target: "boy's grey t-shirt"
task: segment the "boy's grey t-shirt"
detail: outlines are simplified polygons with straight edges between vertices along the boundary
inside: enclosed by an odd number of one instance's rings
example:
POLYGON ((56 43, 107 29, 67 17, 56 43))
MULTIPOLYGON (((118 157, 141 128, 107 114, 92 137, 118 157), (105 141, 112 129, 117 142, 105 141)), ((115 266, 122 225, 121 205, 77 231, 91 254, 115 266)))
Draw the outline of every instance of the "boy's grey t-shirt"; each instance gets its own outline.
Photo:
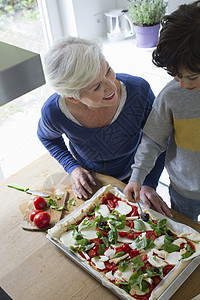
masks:
POLYGON ((167 148, 166 160, 165 164, 169 175, 171 184, 178 193, 188 198, 200 200, 200 173, 199 169, 200 163, 200 91, 191 91, 186 89, 180 88, 179 84, 174 79, 166 85, 166 86, 157 97, 155 101, 151 112, 144 128, 144 136, 135 157, 135 163, 132 167, 133 171, 131 178, 132 181, 139 181, 141 184, 146 175, 154 164, 158 155, 167 148))

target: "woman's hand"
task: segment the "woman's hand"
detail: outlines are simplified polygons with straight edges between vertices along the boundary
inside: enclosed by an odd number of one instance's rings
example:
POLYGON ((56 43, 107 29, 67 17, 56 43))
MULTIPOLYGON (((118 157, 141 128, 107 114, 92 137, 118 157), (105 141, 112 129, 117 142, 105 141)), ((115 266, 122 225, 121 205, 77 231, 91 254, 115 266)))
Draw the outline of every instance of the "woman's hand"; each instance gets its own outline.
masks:
POLYGON ((87 199, 88 197, 88 193, 92 194, 92 189, 89 184, 96 185, 95 181, 93 177, 88 170, 85 169, 81 167, 76 167, 71 173, 70 177, 74 193, 78 198, 83 198, 83 197, 87 199))
POLYGON ((129 201, 136 202, 137 202, 141 199, 145 206, 150 208, 152 206, 159 212, 162 214, 172 217, 172 215, 168 206, 156 192, 154 188, 147 186, 143 186, 141 187, 140 183, 130 181, 127 185, 124 190, 124 193, 129 201))

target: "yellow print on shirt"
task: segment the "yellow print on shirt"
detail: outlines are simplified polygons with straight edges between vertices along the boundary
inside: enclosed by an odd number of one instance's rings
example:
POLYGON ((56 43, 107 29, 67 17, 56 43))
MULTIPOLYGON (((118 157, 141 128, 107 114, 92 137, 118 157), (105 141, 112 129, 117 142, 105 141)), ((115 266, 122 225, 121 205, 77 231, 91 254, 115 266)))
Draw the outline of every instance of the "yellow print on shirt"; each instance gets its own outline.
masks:
POLYGON ((175 141, 177 145, 178 146, 185 149, 195 151, 200 151, 200 118, 196 118, 192 119, 174 119, 175 137, 175 141))

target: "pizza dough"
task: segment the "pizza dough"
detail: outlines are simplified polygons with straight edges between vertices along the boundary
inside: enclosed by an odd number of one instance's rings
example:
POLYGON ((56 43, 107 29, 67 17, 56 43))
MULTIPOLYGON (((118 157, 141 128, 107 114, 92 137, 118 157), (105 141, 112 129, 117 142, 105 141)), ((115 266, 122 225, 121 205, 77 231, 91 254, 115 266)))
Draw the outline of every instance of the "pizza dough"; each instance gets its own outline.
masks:
POLYGON ((184 269, 188 265, 191 260, 200 255, 200 234, 191 228, 182 224, 177 223, 153 210, 147 209, 143 210, 150 215, 150 222, 142 222, 137 211, 137 203, 128 202, 123 194, 115 187, 108 185, 99 190, 93 197, 52 228, 48 230, 48 237, 54 240, 64 247, 69 251, 73 251, 80 261, 88 267, 92 274, 96 273, 102 279, 102 284, 117 291, 118 295, 124 296, 128 299, 140 299, 140 296, 146 295, 147 299, 157 299, 173 281, 184 269))

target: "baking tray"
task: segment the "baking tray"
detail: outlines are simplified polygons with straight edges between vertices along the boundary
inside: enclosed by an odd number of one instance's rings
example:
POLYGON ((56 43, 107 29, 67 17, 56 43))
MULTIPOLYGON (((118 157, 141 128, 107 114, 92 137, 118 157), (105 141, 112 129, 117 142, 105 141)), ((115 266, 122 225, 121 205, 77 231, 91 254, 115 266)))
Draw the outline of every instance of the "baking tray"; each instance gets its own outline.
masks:
MULTIPOLYGON (((169 286, 158 299, 159 300, 168 300, 179 288, 191 274, 198 266, 200 263, 200 256, 199 256, 195 258, 186 266, 186 267, 177 277, 169 286)), ((73 261, 86 271, 91 275, 97 280, 104 285, 100 276, 97 272, 91 268, 90 268, 80 259, 71 251, 66 248, 61 244, 53 239, 47 234, 47 237, 49 240, 51 242, 63 251, 65 255, 66 255, 73 261)), ((127 300, 127 298, 113 287, 113 284, 110 284, 106 282, 106 287, 108 288, 121 299, 123 300, 127 300)))
MULTIPOLYGON (((123 300, 127 300, 126 296, 119 291, 115 289, 114 285, 108 281, 103 280, 99 273, 91 267, 78 257, 74 253, 74 252, 68 249, 63 245, 57 241, 52 238, 48 233, 46 236, 50 242, 51 242, 63 251, 65 255, 66 255, 73 261, 86 271, 91 275, 103 285, 110 289, 113 293, 123 300)), ((157 300, 169 300, 172 296, 180 287, 200 264, 200 256, 196 256, 198 257, 193 258, 184 269, 173 281, 165 290, 162 294, 157 300)), ((181 225, 181 229, 196 232, 193 228, 173 220, 155 211, 151 212, 160 219, 166 218, 170 222, 176 224, 177 227, 181 225)), ((88 200, 83 204, 75 209, 70 215, 66 216, 63 220, 59 221, 59 223, 71 217, 75 213, 81 209, 91 201, 95 197, 101 192, 101 189, 95 193, 92 198, 88 200)), ((124 198, 125 196, 121 190, 116 187, 114 187, 124 198)), ((164 278, 167 280, 168 275, 164 278)))

